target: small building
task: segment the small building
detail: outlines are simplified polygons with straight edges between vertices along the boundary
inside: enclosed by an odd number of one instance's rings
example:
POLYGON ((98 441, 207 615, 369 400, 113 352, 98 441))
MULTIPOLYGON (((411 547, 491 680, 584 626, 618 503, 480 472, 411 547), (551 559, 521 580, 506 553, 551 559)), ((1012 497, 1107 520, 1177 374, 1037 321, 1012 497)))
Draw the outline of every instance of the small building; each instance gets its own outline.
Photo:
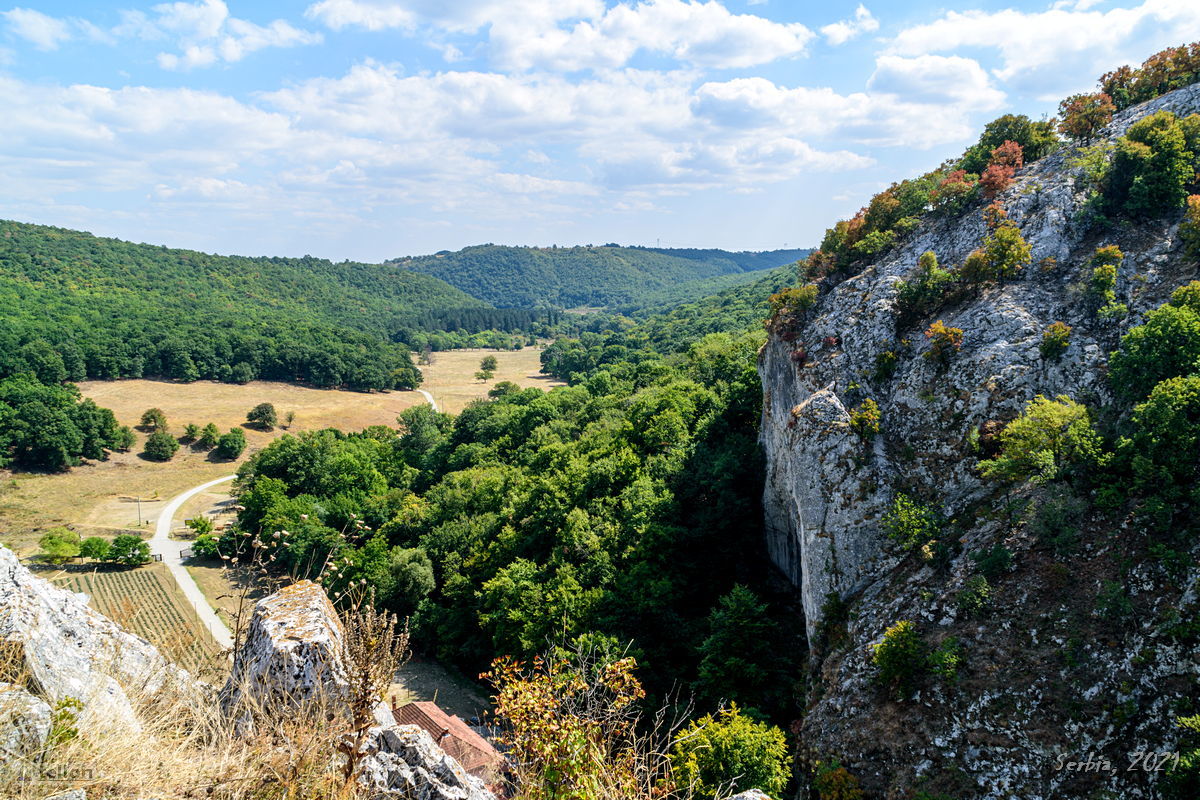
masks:
POLYGON ((438 745, 470 774, 480 779, 495 791, 503 782, 506 760, 490 742, 457 716, 448 714, 433 702, 419 701, 392 708, 392 714, 398 724, 415 725, 428 732, 438 745))

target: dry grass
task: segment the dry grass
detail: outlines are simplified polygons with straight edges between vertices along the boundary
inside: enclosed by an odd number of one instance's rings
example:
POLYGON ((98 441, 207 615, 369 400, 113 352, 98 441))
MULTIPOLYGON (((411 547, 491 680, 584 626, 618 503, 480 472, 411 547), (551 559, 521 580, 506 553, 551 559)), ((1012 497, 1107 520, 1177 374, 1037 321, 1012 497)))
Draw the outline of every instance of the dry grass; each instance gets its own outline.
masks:
MULTIPOLYGON (((84 535, 109 535, 134 530, 147 533, 166 500, 191 487, 235 471, 237 463, 210 461, 208 453, 183 447, 169 463, 150 462, 139 456, 146 434, 137 432, 138 440, 130 453, 112 455, 109 461, 87 464, 60 475, 18 473, 0 478, 0 538, 23 557, 35 553, 39 536, 52 526, 69 525, 84 535), (137 497, 143 497, 139 530, 137 497)), ((417 392, 365 393, 316 389, 280 383, 260 382, 238 385, 202 381, 188 384, 148 380, 125 380, 108 382, 95 381, 78 384, 83 395, 113 410, 121 424, 136 425, 143 411, 152 406, 164 410, 173 433, 180 434, 185 424, 214 422, 222 431, 244 424, 247 411, 259 402, 272 402, 281 416, 292 410, 296 415, 291 432, 332 427, 354 431, 375 424, 393 425, 400 411, 426 402, 417 392)), ((433 354, 433 364, 424 367, 425 387, 443 410, 456 414, 473 400, 484 397, 494 383, 505 380, 548 389, 561 384, 538 374, 540 348, 527 348, 520 351, 461 350, 433 354), (499 367, 493 380, 484 384, 473 378, 484 355, 495 355, 499 367)), ((245 458, 287 431, 277 427, 272 433, 244 427, 248 443, 245 458)), ((224 495, 209 493, 193 499, 181 511, 180 520, 204 509, 209 514, 224 495)))
POLYGON ((518 351, 499 351, 479 349, 456 350, 432 353, 432 364, 421 367, 424 378, 423 388, 434 396, 440 410, 457 414, 473 400, 484 398, 495 383, 510 381, 524 387, 551 388, 565 384, 539 373, 541 348, 525 348, 518 351), (479 382, 473 377, 480 367, 480 361, 487 355, 496 356, 498 366, 493 379, 487 382, 479 382))

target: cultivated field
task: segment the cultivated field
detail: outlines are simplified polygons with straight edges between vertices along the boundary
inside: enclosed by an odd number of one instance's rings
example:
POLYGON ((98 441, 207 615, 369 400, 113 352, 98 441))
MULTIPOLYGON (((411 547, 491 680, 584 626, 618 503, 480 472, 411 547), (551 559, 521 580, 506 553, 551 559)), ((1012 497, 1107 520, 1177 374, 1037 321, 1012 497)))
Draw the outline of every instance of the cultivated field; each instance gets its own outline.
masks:
POLYGON ((89 594, 92 608, 117 622, 126 629, 150 641, 178 664, 203 676, 219 668, 218 647, 200 621, 194 610, 182 596, 164 564, 150 564, 136 569, 104 570, 88 570, 78 567, 59 573, 53 582, 69 590, 89 594))

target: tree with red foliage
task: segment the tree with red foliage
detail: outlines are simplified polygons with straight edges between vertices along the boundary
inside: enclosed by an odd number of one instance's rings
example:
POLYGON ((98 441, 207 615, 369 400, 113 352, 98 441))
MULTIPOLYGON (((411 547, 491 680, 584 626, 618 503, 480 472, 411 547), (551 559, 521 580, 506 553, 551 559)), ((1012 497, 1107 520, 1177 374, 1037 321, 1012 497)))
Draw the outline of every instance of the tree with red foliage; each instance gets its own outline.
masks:
POLYGON ((1006 141, 992 151, 989 164, 979 179, 985 199, 991 199, 1008 187, 1017 170, 1023 166, 1023 149, 1018 143, 1011 141, 1006 141))
POLYGON ((1088 145, 1097 131, 1110 122, 1116 107, 1111 97, 1102 91, 1097 93, 1074 95, 1063 100, 1060 104, 1060 114, 1062 118, 1059 124, 1059 131, 1078 142, 1088 145))

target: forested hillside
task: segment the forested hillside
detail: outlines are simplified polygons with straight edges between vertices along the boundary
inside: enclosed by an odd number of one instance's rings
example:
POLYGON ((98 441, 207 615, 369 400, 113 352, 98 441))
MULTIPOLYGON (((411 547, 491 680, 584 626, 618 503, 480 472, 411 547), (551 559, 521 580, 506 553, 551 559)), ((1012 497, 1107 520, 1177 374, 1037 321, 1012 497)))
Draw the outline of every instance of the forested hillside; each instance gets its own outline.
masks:
POLYGON ((613 245, 561 248, 511 247, 490 244, 389 262, 406 269, 435 276, 474 296, 503 307, 608 307, 643 303, 648 295, 667 289, 674 290, 676 300, 691 299, 713 290, 709 285, 699 284, 689 293, 680 286, 692 282, 766 269, 791 262, 807 255, 807 250, 786 250, 736 253, 717 250, 630 248, 613 245))
POLYGON ((446 309, 487 308, 485 304, 432 277, 392 267, 315 259, 227 257, 96 237, 82 232, 3 221, 0 233, 0 376, 31 370, 45 382, 151 376, 186 380, 207 379, 242 382, 258 378, 305 381, 317 385, 368 389, 415 385, 419 380, 405 347, 392 342, 395 333, 425 314, 446 309))

